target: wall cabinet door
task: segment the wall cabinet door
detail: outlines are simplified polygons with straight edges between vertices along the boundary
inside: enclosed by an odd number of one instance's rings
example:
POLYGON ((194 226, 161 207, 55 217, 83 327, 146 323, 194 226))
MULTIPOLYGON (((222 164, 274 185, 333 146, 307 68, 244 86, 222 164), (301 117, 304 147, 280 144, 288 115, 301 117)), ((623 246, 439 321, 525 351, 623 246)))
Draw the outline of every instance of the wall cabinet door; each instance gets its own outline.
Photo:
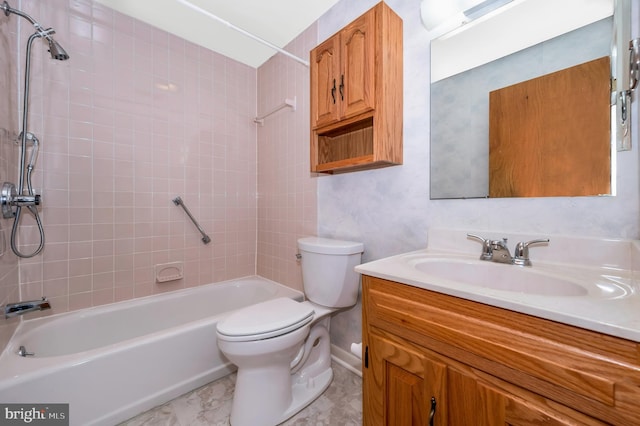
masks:
POLYGON ((342 68, 339 79, 340 113, 341 118, 348 118, 372 110, 375 104, 375 24, 376 14, 368 13, 357 19, 340 32, 342 68))
POLYGON ((375 13, 367 13, 355 20, 337 34, 321 44, 312 51, 310 60, 312 97, 311 101, 313 128, 321 127, 372 110, 374 106, 375 86, 375 13))
POLYGON ((316 127, 326 125, 337 121, 339 117, 339 106, 338 102, 339 96, 338 89, 340 70, 340 48, 339 37, 332 37, 321 44, 311 52, 310 60, 311 74, 311 109, 312 127, 316 127))

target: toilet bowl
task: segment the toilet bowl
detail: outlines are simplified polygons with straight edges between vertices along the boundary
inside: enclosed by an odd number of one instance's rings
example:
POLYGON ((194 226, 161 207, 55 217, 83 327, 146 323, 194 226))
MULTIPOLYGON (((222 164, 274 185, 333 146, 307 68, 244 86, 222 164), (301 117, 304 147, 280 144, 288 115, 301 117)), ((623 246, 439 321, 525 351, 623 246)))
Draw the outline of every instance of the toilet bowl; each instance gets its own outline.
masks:
POLYGON ((357 300, 359 276, 353 269, 360 262, 363 245, 359 243, 312 237, 298 239, 302 265, 304 290, 308 300, 301 303, 284 297, 249 306, 233 313, 217 324, 217 341, 220 350, 238 369, 230 421, 233 426, 272 426, 284 421, 298 412, 322 394, 332 381, 329 328, 331 313, 353 306, 357 300))

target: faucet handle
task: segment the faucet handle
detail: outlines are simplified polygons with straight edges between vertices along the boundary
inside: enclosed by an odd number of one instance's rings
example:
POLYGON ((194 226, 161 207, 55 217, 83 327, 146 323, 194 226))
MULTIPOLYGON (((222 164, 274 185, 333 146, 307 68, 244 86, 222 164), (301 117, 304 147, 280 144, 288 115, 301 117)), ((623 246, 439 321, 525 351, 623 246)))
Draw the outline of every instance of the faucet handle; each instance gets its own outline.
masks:
POLYGON ((481 242, 483 246, 481 255, 479 260, 491 260, 493 256, 492 245, 493 241, 489 239, 486 239, 478 235, 467 233, 467 237, 475 239, 481 242))
POLYGON ((515 265, 526 266, 531 266, 531 262, 529 258, 529 246, 533 244, 549 243, 551 241, 548 239, 536 239, 526 242, 518 242, 515 249, 514 253, 513 262, 515 265))

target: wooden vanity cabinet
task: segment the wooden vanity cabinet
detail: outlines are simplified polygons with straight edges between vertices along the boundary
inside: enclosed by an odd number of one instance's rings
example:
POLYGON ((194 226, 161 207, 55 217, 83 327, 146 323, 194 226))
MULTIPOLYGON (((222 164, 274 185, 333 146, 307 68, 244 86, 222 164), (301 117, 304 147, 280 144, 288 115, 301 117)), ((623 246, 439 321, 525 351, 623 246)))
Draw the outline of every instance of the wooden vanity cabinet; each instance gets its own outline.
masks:
POLYGON ((363 276, 363 341, 365 357, 363 364, 364 425, 458 425, 462 426, 527 425, 640 425, 640 349, 638 343, 426 290, 367 276, 363 276))
POLYGON ((336 173, 384 166, 402 163, 402 21, 386 4, 381 2, 310 52, 311 172, 336 173))

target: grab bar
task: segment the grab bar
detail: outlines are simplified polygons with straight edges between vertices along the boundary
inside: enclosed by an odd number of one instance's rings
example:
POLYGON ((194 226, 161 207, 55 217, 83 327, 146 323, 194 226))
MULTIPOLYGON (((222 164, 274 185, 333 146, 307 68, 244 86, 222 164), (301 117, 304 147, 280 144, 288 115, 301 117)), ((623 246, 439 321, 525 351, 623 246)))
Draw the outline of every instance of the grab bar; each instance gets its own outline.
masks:
POLYGON ((177 206, 181 206, 185 212, 194 224, 202 236, 202 243, 207 244, 212 240, 205 232, 193 216, 187 207, 185 206, 183 201, 180 196, 178 196, 171 201, 177 206))

